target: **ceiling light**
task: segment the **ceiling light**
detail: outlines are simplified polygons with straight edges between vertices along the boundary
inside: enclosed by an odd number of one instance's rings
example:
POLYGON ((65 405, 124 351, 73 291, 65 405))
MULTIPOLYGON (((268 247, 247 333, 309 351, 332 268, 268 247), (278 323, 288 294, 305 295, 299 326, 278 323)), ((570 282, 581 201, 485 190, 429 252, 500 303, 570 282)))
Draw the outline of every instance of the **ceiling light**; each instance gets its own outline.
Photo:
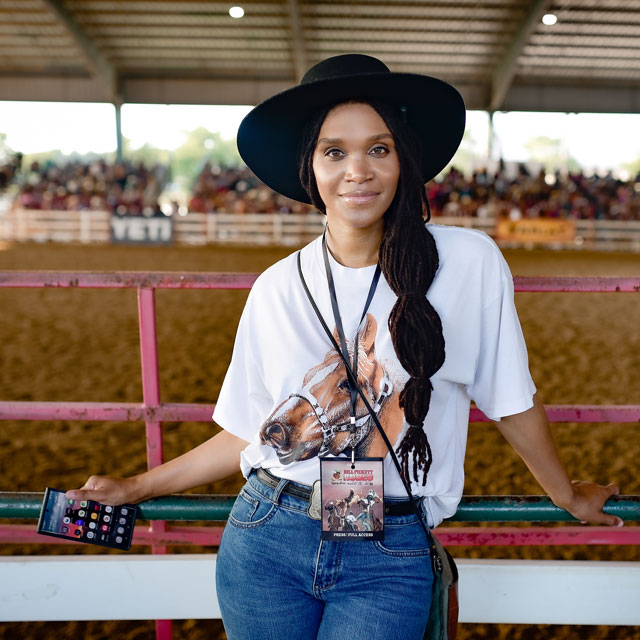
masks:
POLYGON ((542 21, 544 25, 550 26, 555 25, 557 22, 557 17, 556 15, 551 13, 547 13, 542 17, 542 21))
POLYGON ((238 6, 234 6, 229 9, 229 15, 234 18, 242 18, 244 15, 244 10, 242 7, 238 6))

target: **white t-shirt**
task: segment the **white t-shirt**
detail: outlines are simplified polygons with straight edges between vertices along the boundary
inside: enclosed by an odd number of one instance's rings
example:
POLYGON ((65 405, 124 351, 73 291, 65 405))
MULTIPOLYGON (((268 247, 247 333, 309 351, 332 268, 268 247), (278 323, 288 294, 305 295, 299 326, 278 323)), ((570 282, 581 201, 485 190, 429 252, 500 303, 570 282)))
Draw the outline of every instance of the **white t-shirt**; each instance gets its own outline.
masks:
MULTIPOLYGON (((255 282, 240 320, 231 361, 212 418, 226 430, 250 443, 241 454, 242 473, 247 477, 252 468, 265 467, 278 476, 309 485, 319 478, 319 450, 338 456, 346 434, 322 434, 321 420, 332 426, 349 420, 349 397, 344 366, 320 324, 299 281, 295 252, 267 269, 255 282)), ((434 457, 426 485, 412 482, 413 493, 424 497, 431 527, 454 514, 462 494, 470 399, 492 420, 531 409, 535 387, 529 373, 527 351, 514 304, 512 275, 501 253, 490 237, 480 231, 428 224, 437 244, 440 265, 427 296, 442 320, 446 356, 442 368, 431 378, 434 389, 424 425, 434 457)), ((397 359, 388 327, 388 316, 397 299, 382 274, 359 335, 359 380, 371 403, 381 404, 378 418, 396 449, 407 427, 397 399, 408 377, 397 359)), ((345 335, 351 348, 376 266, 349 268, 340 264, 328 253, 345 335)), ((328 327, 335 329, 323 258, 320 237, 301 249, 302 270, 311 293, 328 327)), ((374 432, 366 454, 384 457, 385 491, 387 496, 406 497, 406 492, 380 435, 374 432)), ((357 417, 367 412, 359 400, 357 417)))

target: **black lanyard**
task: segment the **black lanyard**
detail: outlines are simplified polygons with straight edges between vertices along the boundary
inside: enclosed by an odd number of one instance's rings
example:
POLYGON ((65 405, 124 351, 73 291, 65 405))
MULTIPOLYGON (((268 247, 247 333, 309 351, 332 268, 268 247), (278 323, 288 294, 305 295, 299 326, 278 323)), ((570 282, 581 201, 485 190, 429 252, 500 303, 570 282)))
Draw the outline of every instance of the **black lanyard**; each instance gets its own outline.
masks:
MULTIPOLYGON (((338 305, 334 283, 329 260, 326 239, 326 228, 322 240, 322 247, 326 272, 327 280, 335 323, 340 342, 340 346, 344 356, 345 360, 349 361, 349 356, 344 332, 338 305)), ((374 295, 379 279, 381 271, 378 263, 376 267, 362 314, 356 332, 353 349, 353 360, 352 371, 357 381, 358 348, 358 338, 360 329, 374 295)), ((348 377, 351 400, 350 416, 351 428, 352 433, 355 432, 356 424, 356 407, 358 396, 357 388, 351 382, 348 377)), ((352 459, 354 454, 354 450, 352 446, 352 459)))

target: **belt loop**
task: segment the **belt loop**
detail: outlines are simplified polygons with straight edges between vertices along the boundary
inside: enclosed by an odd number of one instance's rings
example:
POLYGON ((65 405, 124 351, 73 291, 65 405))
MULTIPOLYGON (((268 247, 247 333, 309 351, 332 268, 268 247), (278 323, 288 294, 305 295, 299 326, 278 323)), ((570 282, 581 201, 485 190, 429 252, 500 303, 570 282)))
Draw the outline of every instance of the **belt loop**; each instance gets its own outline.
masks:
POLYGON ((289 483, 289 480, 285 479, 286 478, 281 478, 278 483, 277 487, 273 488, 273 502, 280 505, 280 499, 281 495, 286 487, 289 483))

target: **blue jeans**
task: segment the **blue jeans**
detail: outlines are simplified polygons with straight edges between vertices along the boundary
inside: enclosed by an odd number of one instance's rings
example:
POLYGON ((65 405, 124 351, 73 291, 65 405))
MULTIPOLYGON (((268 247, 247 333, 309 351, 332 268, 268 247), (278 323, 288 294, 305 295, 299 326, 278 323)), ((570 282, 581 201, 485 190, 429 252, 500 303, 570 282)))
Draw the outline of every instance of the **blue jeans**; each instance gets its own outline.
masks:
POLYGON ((229 640, 384 640, 388 639, 417 640, 422 638, 429 614, 433 584, 428 540, 416 516, 385 516, 385 539, 381 541, 321 541, 321 521, 311 519, 306 512, 307 502, 282 492, 287 480, 281 480, 276 489, 261 482, 253 472, 237 498, 223 533, 217 560, 216 585, 223 621, 229 640))

